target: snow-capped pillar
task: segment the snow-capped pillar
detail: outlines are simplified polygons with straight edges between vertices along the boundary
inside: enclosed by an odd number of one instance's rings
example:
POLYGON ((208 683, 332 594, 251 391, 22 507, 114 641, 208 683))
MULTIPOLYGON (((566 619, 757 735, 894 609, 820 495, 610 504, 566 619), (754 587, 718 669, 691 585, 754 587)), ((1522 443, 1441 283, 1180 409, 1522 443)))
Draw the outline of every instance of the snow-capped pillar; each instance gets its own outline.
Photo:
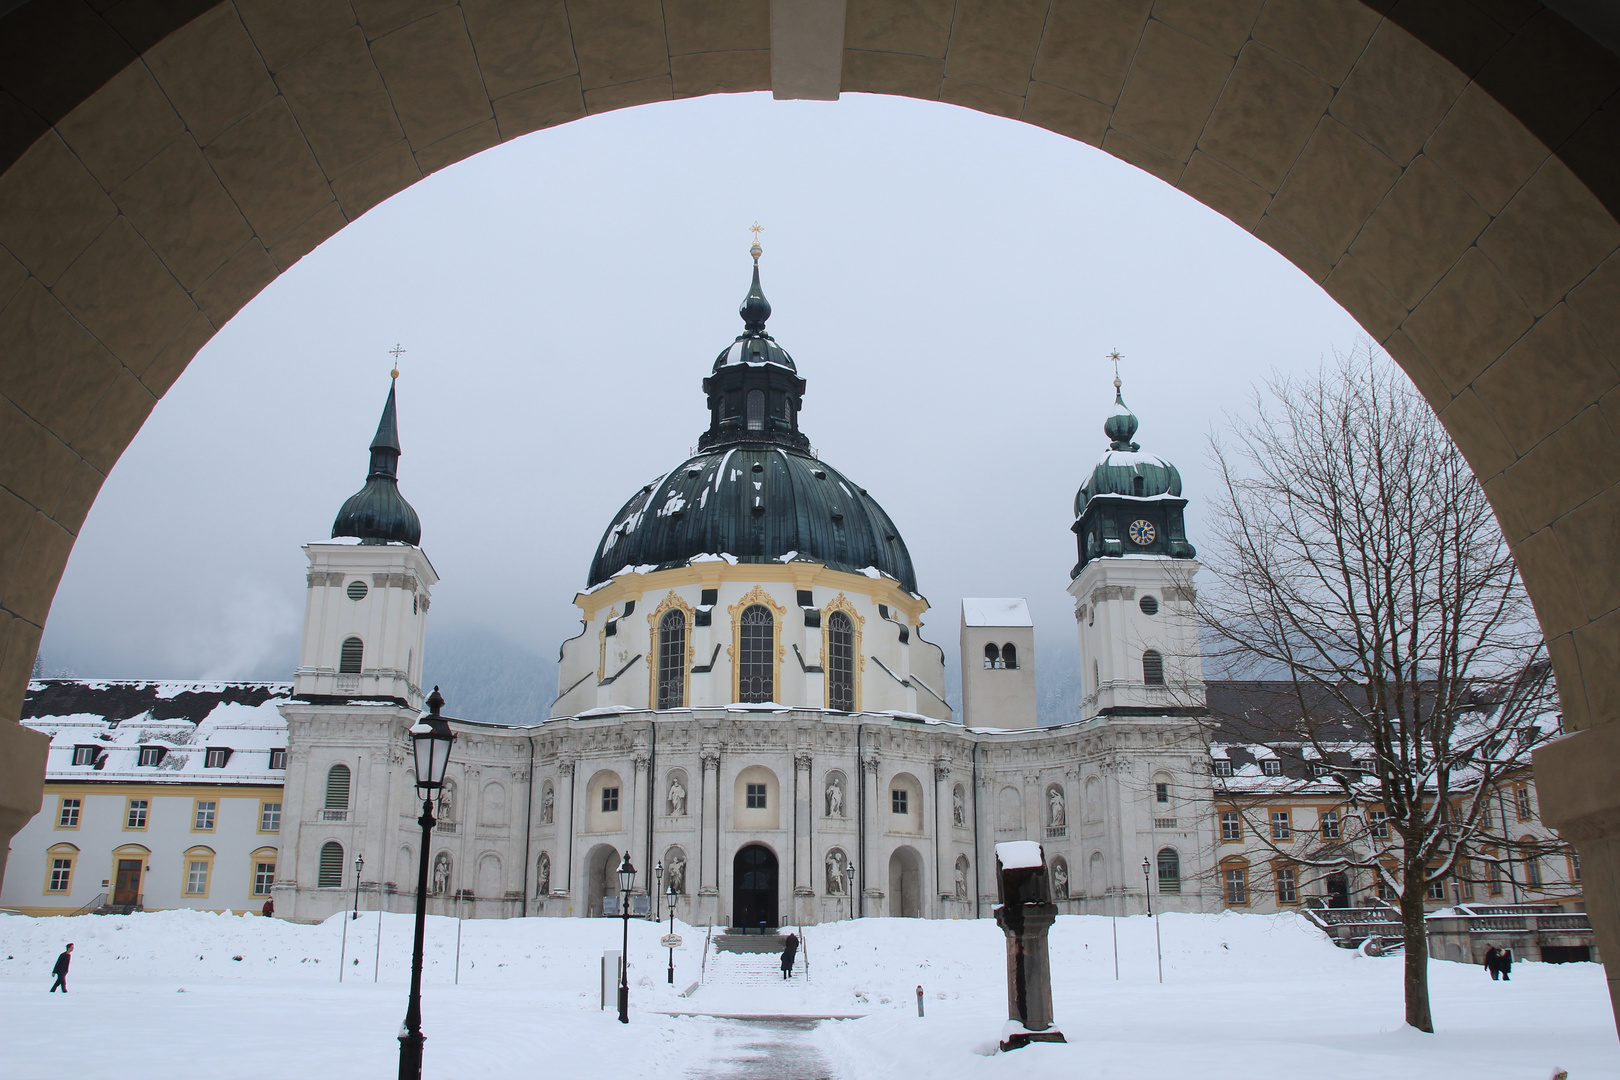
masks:
POLYGON ((795 838, 794 897, 814 897, 810 825, 813 813, 812 798, 812 755, 807 751, 799 751, 795 756, 794 834, 795 838))
POLYGON ((718 786, 718 775, 720 758, 717 749, 704 749, 701 754, 702 770, 702 833, 699 841, 702 846, 702 860, 700 868, 700 895, 713 896, 718 894, 718 875, 720 855, 718 786))

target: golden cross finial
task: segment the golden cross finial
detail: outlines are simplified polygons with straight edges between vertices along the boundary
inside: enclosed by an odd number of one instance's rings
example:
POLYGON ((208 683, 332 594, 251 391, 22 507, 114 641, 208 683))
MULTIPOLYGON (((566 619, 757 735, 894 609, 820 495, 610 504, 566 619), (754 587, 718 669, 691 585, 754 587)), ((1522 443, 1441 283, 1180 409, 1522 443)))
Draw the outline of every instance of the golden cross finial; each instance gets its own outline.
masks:
POLYGON ((1113 362, 1115 371, 1114 385, 1117 391, 1121 388, 1122 384, 1119 374, 1119 363, 1123 358, 1116 348, 1106 358, 1113 362))
POLYGON ((399 376, 398 361, 399 356, 407 352, 400 344, 396 343, 395 347, 388 351, 394 358, 394 366, 391 372, 391 378, 396 380, 399 376))
POLYGON ((750 249, 750 253, 757 265, 757 262, 762 253, 762 249, 759 243, 759 234, 763 231, 757 220, 749 229, 754 235, 753 243, 750 249))

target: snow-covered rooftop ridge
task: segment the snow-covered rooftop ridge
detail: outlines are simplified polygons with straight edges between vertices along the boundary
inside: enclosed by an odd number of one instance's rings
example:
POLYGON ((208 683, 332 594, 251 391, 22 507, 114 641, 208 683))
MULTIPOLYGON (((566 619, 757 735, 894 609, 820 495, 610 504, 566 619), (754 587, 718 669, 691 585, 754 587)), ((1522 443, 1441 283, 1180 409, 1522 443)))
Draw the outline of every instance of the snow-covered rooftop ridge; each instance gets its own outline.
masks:
POLYGON ((1040 843, 1029 840, 1001 842, 995 843, 995 855, 1003 869, 1030 869, 1044 866, 1044 857, 1040 843))
POLYGON ((961 600, 963 621, 967 626, 1032 627, 1033 623, 1026 598, 973 598, 965 597, 961 600))

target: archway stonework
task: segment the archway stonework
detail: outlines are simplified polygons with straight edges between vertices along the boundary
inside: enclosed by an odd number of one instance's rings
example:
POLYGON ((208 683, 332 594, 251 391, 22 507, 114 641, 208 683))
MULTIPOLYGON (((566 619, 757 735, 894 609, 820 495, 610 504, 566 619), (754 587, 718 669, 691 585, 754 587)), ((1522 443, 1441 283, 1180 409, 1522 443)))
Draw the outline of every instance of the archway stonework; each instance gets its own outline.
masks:
POLYGON ((688 0, 422 0, 412 3, 251 0, 109 5, 30 0, 0 16, 0 717, 0 829, 6 842, 40 806, 45 739, 14 723, 57 582, 98 487, 149 412, 212 333, 279 274, 354 218, 427 174, 508 139, 599 112, 664 99, 776 88, 778 96, 833 97, 839 89, 939 100, 1034 124, 1116 154, 1223 214, 1284 255, 1337 299, 1415 380, 1482 479, 1514 549, 1552 648, 1570 737, 1537 755, 1545 815, 1580 847, 1589 910, 1612 973, 1620 970, 1620 577, 1620 248, 1619 57, 1533 0, 1485 7, 1409 0, 849 0, 845 6, 688 0))

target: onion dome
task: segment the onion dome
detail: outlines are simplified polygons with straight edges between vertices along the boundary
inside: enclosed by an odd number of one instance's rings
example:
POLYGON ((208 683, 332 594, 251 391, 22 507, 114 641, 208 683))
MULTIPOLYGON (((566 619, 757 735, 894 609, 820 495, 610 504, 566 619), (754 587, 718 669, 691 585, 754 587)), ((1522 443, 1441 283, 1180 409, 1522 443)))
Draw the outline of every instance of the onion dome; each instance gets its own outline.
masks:
POLYGON ((698 440, 698 453, 631 496, 603 535, 590 567, 587 586, 594 586, 629 568, 649 572, 709 559, 759 563, 805 560, 853 573, 882 573, 915 594, 915 572, 906 546, 892 520, 866 490, 814 456, 797 420, 806 385, 788 355, 763 330, 771 309, 760 288, 757 244, 753 282, 740 308, 745 330, 718 359, 703 385, 710 413, 710 427, 698 440))
POLYGON ((1139 444, 1131 441, 1138 428, 1138 419, 1123 401, 1120 391, 1116 390, 1116 410, 1105 420, 1104 430, 1110 441, 1110 449, 1104 453, 1075 496, 1074 511, 1076 518, 1082 514, 1090 500, 1099 495, 1120 495, 1134 497, 1179 496, 1183 488, 1177 467, 1158 456, 1141 452, 1139 444))
POLYGON ((397 461, 401 453, 397 427, 395 386, 392 382, 376 434, 370 446, 371 454, 370 468, 364 487, 345 501, 334 522, 331 537, 356 537, 364 544, 402 543, 415 546, 420 544, 421 527, 417 513, 397 490, 397 461))

